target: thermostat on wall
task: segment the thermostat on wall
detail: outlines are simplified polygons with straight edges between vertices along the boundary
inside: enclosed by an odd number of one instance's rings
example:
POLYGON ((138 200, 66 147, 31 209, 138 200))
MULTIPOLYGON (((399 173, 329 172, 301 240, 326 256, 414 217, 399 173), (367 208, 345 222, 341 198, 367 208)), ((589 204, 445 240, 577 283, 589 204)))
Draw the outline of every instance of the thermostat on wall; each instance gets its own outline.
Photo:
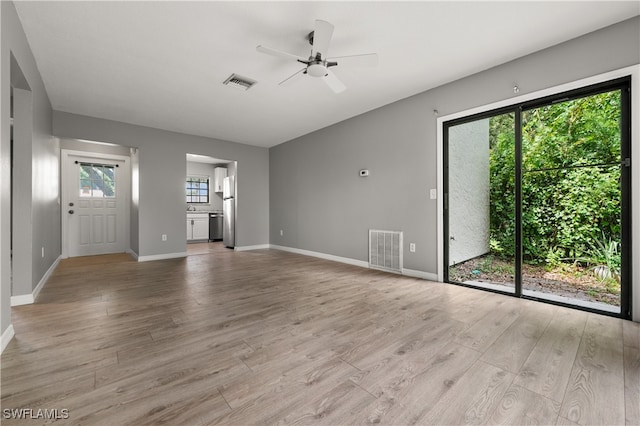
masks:
POLYGON ((361 177, 365 177, 369 176, 369 170, 365 169, 361 170, 360 170, 359 174, 361 177))

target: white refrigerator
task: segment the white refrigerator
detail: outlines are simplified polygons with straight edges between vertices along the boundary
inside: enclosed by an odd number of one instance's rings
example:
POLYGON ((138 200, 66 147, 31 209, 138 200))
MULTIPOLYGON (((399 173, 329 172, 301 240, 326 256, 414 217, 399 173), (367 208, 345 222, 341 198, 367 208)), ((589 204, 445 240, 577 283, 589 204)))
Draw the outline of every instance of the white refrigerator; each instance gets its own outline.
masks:
POLYGON ((223 185, 223 218, 224 222, 223 227, 223 243, 226 247, 233 248, 235 245, 235 183, 233 175, 228 177, 224 178, 223 185))

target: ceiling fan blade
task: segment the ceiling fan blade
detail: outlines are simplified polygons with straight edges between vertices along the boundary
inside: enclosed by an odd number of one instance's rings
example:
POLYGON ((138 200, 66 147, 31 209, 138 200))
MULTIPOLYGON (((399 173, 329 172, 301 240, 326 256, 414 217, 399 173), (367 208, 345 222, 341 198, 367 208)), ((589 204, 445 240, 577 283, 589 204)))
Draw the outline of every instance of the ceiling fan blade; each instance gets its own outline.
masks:
POLYGON ((315 58, 319 52, 323 58, 326 56, 331 38, 334 30, 334 26, 328 22, 321 20, 315 20, 315 27, 313 35, 313 41, 312 54, 314 58, 315 58))
POLYGON ((337 62, 338 66, 344 64, 350 66, 355 66, 372 67, 378 65, 378 55, 374 53, 369 54, 363 54, 335 57, 327 59, 328 62, 337 62))
POLYGON ((263 53, 274 56, 286 58, 296 60, 303 63, 308 63, 307 59, 294 54, 293 54, 276 49, 260 45, 256 47, 256 51, 263 53))
POLYGON ((340 93, 346 90, 346 86, 342 83, 332 71, 328 70, 327 69, 327 74, 323 77, 322 77, 326 84, 336 93, 340 93))
POLYGON ((294 82, 298 80, 300 76, 302 76, 306 70, 306 67, 305 67, 295 73, 279 83, 279 85, 283 86, 287 86, 294 82))

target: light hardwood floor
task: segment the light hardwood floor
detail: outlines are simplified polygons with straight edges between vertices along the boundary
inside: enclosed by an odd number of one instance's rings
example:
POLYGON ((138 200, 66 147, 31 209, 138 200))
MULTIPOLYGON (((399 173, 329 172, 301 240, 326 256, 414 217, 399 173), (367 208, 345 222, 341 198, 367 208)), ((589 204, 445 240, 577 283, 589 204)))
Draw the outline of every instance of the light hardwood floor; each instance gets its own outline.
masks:
MULTIPOLYGON (((68 410, 69 418, 55 424, 117 425, 178 424, 545 424, 551 425, 640 424, 640 324, 461 287, 409 278, 274 250, 235 252, 216 244, 189 247, 189 258, 138 263, 123 254, 62 260, 35 304, 12 308, 16 336, 1 356, 1 411, 20 408, 68 410)), ((44 420, 3 420, 3 424, 43 424, 44 420)))

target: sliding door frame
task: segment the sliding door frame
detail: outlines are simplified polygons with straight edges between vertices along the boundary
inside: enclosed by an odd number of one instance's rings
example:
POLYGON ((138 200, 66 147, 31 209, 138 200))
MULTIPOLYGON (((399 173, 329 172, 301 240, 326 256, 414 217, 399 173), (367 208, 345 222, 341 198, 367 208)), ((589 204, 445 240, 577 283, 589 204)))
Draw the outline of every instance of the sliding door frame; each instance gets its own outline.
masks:
MULTIPOLYGON (((633 249, 632 234, 631 197, 631 142, 630 101, 631 77, 627 76, 542 98, 521 104, 519 109, 522 112, 551 105, 557 103, 573 100, 619 90, 621 97, 620 127, 621 159, 621 230, 622 252, 621 275, 620 313, 617 314, 576 306, 581 309, 629 319, 631 315, 631 287, 632 267, 631 254, 633 249), (629 159, 629 164, 625 166, 625 159, 629 159)), ((523 294, 523 298, 547 301, 549 300, 523 294)), ((550 303, 565 304, 549 301, 550 303)), ((516 145, 520 145, 517 138, 516 145)), ((569 304, 573 308, 575 305, 569 304)))
MULTIPOLYGON (((516 250, 515 293, 494 291, 523 298, 532 299, 624 318, 631 319, 634 293, 634 286, 636 303, 639 299, 640 273, 631 269, 634 260, 640 265, 640 249, 633 253, 632 246, 639 247, 640 238, 637 232, 633 235, 631 219, 632 203, 636 211, 640 211, 640 198, 638 194, 639 159, 638 150, 632 151, 631 147, 634 143, 638 147, 638 118, 631 115, 631 109, 640 107, 640 99, 638 95, 638 80, 640 76, 640 66, 634 66, 549 89, 517 97, 490 105, 438 118, 438 193, 443 194, 438 203, 438 216, 440 220, 438 226, 438 281, 447 281, 449 249, 447 194, 448 194, 448 151, 447 146, 449 127, 512 112, 515 118, 516 194, 516 250), (521 112, 557 102, 584 97, 614 90, 621 90, 622 111, 621 130, 622 159, 629 158, 637 167, 622 167, 622 239, 625 245, 623 249, 622 276, 620 313, 611 313, 545 299, 540 299, 522 294, 522 232, 521 228, 522 178, 521 159, 522 155, 521 132, 521 112)), ((633 319, 640 322, 640 315, 636 314, 633 319)))
MULTIPOLYGON (((443 122, 442 124, 443 138, 443 150, 442 154, 443 162, 442 172, 443 178, 443 183, 442 192, 444 201, 442 218, 444 239, 443 255, 440 259, 443 264, 443 277, 438 281, 449 282, 448 271, 450 234, 449 233, 449 219, 448 215, 449 207, 449 196, 450 192, 449 183, 449 129, 452 127, 469 123, 497 116, 509 114, 514 114, 514 128, 516 143, 514 154, 516 159, 520 157, 518 140, 519 134, 518 126, 520 113, 518 106, 515 105, 487 111, 443 122)), ((519 289, 520 271, 520 262, 516 261, 514 276, 515 293, 491 288, 479 287, 469 284, 455 282, 455 284, 467 287, 478 288, 489 291, 502 294, 513 295, 520 297, 519 289)), ((519 162, 515 160, 516 174, 515 199, 516 206, 520 205, 521 201, 520 187, 520 183, 517 177, 520 172, 519 167, 519 162)), ((516 229, 515 238, 515 259, 521 258, 520 230, 516 229)), ((519 219, 520 213, 520 209, 516 208, 515 215, 516 224, 520 223, 519 219)))

